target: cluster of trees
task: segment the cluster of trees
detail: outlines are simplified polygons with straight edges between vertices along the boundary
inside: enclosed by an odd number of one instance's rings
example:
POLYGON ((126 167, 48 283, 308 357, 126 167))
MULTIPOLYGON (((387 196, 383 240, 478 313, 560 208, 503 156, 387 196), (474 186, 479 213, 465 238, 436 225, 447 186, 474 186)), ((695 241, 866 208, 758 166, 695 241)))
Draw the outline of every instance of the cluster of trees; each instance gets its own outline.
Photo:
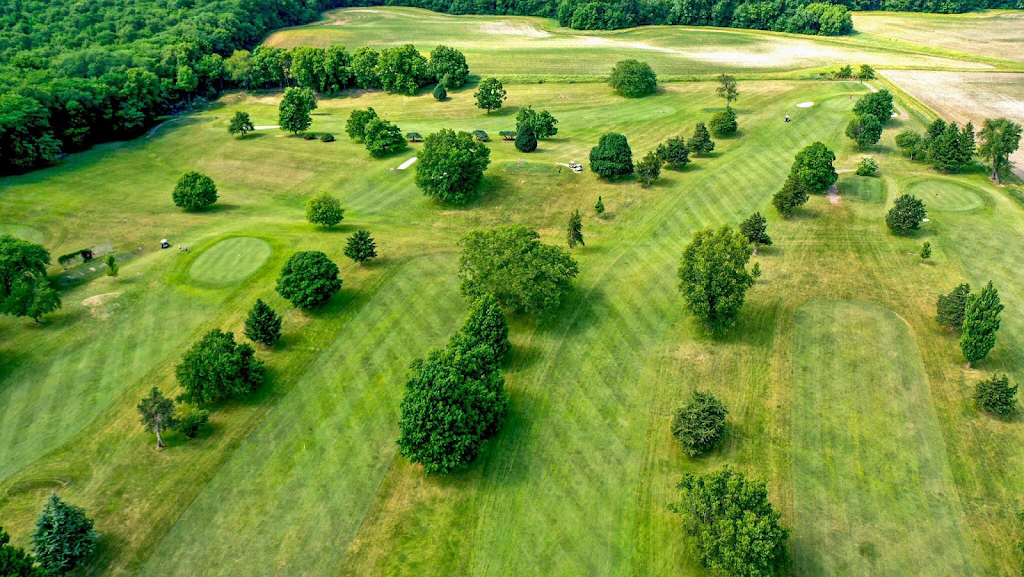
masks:
POLYGON ((24 549, 10 545, 10 535, 0 526, 0 575, 7 577, 43 577, 66 574, 78 567, 94 550, 98 537, 93 520, 87 516, 82 508, 64 502, 56 494, 52 494, 44 505, 31 538, 33 554, 28 553, 24 549))
POLYGON ((894 110, 892 94, 887 90, 884 89, 861 97, 854 106, 855 117, 846 127, 846 135, 857 143, 860 148, 875 144, 880 140, 884 124, 889 121, 894 110))
POLYGON ((490 162, 490 150, 486 145, 473 139, 472 135, 466 132, 443 129, 427 136, 415 167, 415 183, 426 195, 441 201, 458 205, 466 204, 475 197, 479 183, 483 180, 483 174, 490 162))
POLYGON ((977 143, 973 124, 969 121, 962 129, 955 123, 948 123, 939 118, 929 125, 923 134, 909 129, 902 132, 896 137, 896 145, 913 160, 923 160, 930 163, 938 170, 957 172, 972 163, 975 154, 989 163, 992 179, 999 183, 1002 174, 1010 169, 1009 155, 1019 149, 1022 131, 1022 126, 1006 118, 984 119, 982 130, 977 135, 977 143))
POLYGON ((1004 308, 1000 301, 997 290, 991 281, 979 293, 972 293, 970 285, 965 283, 957 286, 948 294, 938 296, 936 304, 936 322, 952 330, 960 332, 960 348, 969 366, 986 357, 996 343, 996 335, 1000 326, 1000 314, 1004 308))
POLYGON ((862 81, 874 79, 876 75, 874 69, 869 65, 863 63, 855 76, 851 65, 845 65, 830 74, 831 77, 839 80, 858 79, 862 81))
POLYGON ((833 165, 836 155, 821 142, 816 142, 801 150, 796 156, 789 175, 783 186, 773 197, 773 204, 780 214, 786 217, 791 216, 795 209, 808 201, 810 193, 824 192, 838 180, 838 174, 833 165))
POLYGON ((61 308, 62 304, 58 293, 50 284, 46 271, 51 262, 50 254, 45 247, 5 234, 0 236, 0 314, 22 317, 30 317, 38 324, 42 316, 61 308))
POLYGON ((399 127, 392 123, 379 117, 372 107, 371 107, 364 110, 353 110, 346 124, 346 132, 353 140, 362 141, 369 152, 375 157, 382 157, 407 149, 407 142, 399 127))
POLYGON ((510 348, 507 322, 498 300, 493 296, 485 294, 473 300, 466 322, 444 348, 434 350, 412 364, 400 410, 398 447, 400 453, 414 462, 422 464, 426 472, 444 474, 466 467, 477 457, 483 442, 500 432, 507 408, 508 398, 500 368, 510 348))
POLYGON ((516 128, 515 145, 518 151, 529 153, 537 149, 538 139, 551 137, 557 134, 557 120, 547 110, 535 111, 530 105, 518 112, 516 118, 516 128))

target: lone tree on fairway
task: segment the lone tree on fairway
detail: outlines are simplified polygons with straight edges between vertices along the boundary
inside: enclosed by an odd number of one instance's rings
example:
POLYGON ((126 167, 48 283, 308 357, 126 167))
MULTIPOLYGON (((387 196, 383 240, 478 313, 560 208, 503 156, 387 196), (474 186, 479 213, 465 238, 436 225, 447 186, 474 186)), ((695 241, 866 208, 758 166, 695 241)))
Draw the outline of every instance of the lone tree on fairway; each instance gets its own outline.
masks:
POLYGON ((351 139, 358 141, 363 141, 365 137, 366 127, 370 121, 379 118, 372 106, 364 110, 356 109, 351 112, 346 123, 346 132, 351 139))
POLYGON ((484 109, 488 115, 490 111, 500 109, 504 100, 508 97, 502 83, 495 78, 487 78, 478 84, 478 90, 473 94, 477 104, 477 108, 484 109))
POLYGON ((46 572, 40 567, 36 566, 34 560, 31 555, 21 548, 10 545, 10 535, 0 526, 0 575, 7 577, 46 577, 46 572))
POLYGON ((660 176, 662 161, 655 152, 649 151, 645 157, 636 163, 635 170, 637 176, 643 188, 649 188, 653 181, 657 180, 660 176))
POLYGON ((321 251, 300 251, 291 256, 282 269, 276 287, 277 292, 292 303, 296 307, 313 308, 323 304, 341 289, 342 280, 338 278, 339 270, 336 264, 321 251))
POLYGON ((892 94, 886 89, 882 89, 877 92, 870 93, 860 98, 856 103, 854 107, 854 114, 859 117, 873 116, 882 124, 889 121, 894 111, 893 98, 892 94))
POLYGON ((769 502, 765 482, 750 478, 727 467, 718 471, 702 475, 686 474, 677 487, 680 491, 680 500, 670 505, 671 509, 682 517, 682 526, 685 534, 691 541, 700 565, 722 575, 740 575, 750 577, 768 577, 777 573, 785 564, 787 557, 786 542, 790 532, 779 523, 780 515, 769 502))
POLYGON ((1000 172, 1010 166, 1008 156, 1019 148, 1022 130, 1022 126, 1004 118, 997 119, 986 119, 981 130, 978 134, 981 142, 977 150, 978 156, 991 163, 992 168, 991 177, 996 183, 1000 184, 1000 172))
POLYGON ((971 289, 969 284, 964 283, 959 285, 946 295, 939 295, 936 304, 936 320, 939 324, 947 327, 952 330, 960 331, 963 327, 966 306, 968 297, 971 293, 971 289))
POLYGON ((858 78, 863 81, 866 80, 870 80, 875 78, 875 71, 870 65, 864 64, 860 68, 858 74, 858 78))
POLYGON ((537 138, 531 125, 527 123, 523 123, 518 129, 515 144, 516 149, 522 152, 527 153, 534 151, 538 145, 537 138))
POLYGON ((595 211, 598 216, 602 215, 605 211, 605 207, 601 196, 600 195, 597 202, 595 205, 595 211))
POLYGON ((193 404, 214 403, 233 398, 246 396, 260 387, 264 383, 265 369, 263 362, 256 358, 253 348, 245 343, 237 344, 232 333, 215 329, 208 332, 187 351, 175 370, 177 380, 185 391, 179 398, 193 404))
POLYGON ((403 150, 407 147, 407 143, 399 127, 386 120, 377 118, 369 121, 365 127, 364 138, 365 148, 375 157, 382 157, 403 150))
POLYGON ((876 173, 879 167, 878 163, 870 156, 865 156, 858 162, 855 173, 860 176, 870 176, 876 173))
POLYGON ((671 425, 672 434, 677 440, 686 454, 692 457, 711 451, 720 441, 725 429, 725 419, 728 412, 723 403, 711 393, 694 390, 691 401, 677 411, 671 425))
POLYGON ((190 210, 204 208, 213 204, 218 200, 217 188, 213 181, 210 177, 195 171, 190 171, 183 174, 179 179, 172 193, 173 200, 176 206, 190 210))
POLYGON ((12 285, 10 294, 2 304, 4 313, 13 316, 23 316, 31 318, 38 324, 42 316, 60 309, 62 304, 59 294, 49 284, 48 279, 27 274, 15 280, 12 285))
POLYGON ((462 334, 474 342, 479 343, 489 348, 493 352, 495 360, 498 364, 502 363, 511 347, 508 336, 509 332, 508 323, 500 304, 494 296, 487 294, 475 299, 470 306, 469 313, 466 320, 461 329, 462 334))
POLYGON ((365 262, 377 257, 375 242, 368 230, 359 229, 348 238, 344 254, 355 262, 360 266, 365 262))
POLYGON ((773 204, 780 214, 787 218, 792 215, 795 209, 804 204, 809 200, 808 187, 795 173, 791 173, 781 189, 774 194, 772 201, 773 204))
POLYGON ((925 241, 922 246, 919 254, 921 259, 922 265, 931 255, 931 246, 929 241, 925 241))
POLYGON ((960 344, 962 352, 970 368, 976 362, 984 358, 994 346, 996 341, 996 334, 1000 326, 1000 320, 999 316, 1004 307, 1000 302, 997 290, 993 288, 993 283, 990 281, 980 292, 968 295, 965 307, 963 324, 960 344))
POLYGON ((572 287, 572 282, 578 273, 577 263, 566 251, 558 247, 539 243, 539 233, 521 225, 510 225, 487 230, 472 231, 460 239, 459 244, 462 250, 459 261, 460 290, 464 296, 474 299, 490 294, 511 314, 527 314, 543 316, 557 309, 564 297, 572 287))
POLYGON ((719 97, 726 98, 727 108, 731 108, 731 102, 738 99, 739 93, 737 89, 737 82, 733 76, 725 74, 721 74, 716 79, 719 85, 716 89, 716 93, 719 97))
POLYGON ((769 246, 773 243, 766 231, 766 219, 762 216, 760 212, 755 212, 740 224, 740 232, 753 246, 753 254, 758 255, 758 247, 762 245, 769 246))
POLYGON ((655 92, 657 85, 657 76, 647 63, 638 61, 634 59, 627 59, 616 63, 609 78, 609 83, 613 90, 626 97, 641 97, 655 92))
POLYGON ((626 137, 617 133, 606 133, 600 137, 599 144, 590 151, 590 158, 591 170, 601 177, 612 180, 625 175, 632 174, 634 170, 631 151, 626 137))
POLYGON ((447 99, 448 93, 443 84, 439 82, 435 87, 432 92, 432 96, 438 101, 443 101, 447 99))
POLYGON ((567 230, 567 243, 570 249, 574 248, 577 246, 585 246, 582 230, 582 220, 578 209, 569 215, 567 230))
POLYGON ((973 396, 976 405, 979 410, 991 413, 1005 419, 1014 414, 1017 409, 1016 393, 1018 388, 1016 384, 1011 387, 1008 375, 1001 375, 980 381, 976 384, 973 396))
POLYGON ((517 132, 522 130, 524 125, 529 125, 538 139, 554 136, 557 132, 557 127, 558 121, 546 110, 539 112, 533 110, 531 106, 519 110, 516 117, 517 125, 517 132))
POLYGON ((908 194, 904 194, 897 198, 893 206, 886 215, 886 224, 893 231, 901 234, 905 234, 913 230, 919 230, 921 221, 926 217, 926 211, 923 202, 918 198, 908 194))
POLYGON ((36 522, 36 527, 32 537, 33 550, 36 560, 47 575, 56 575, 69 572, 75 568, 93 552, 98 535, 94 528, 93 520, 87 517, 83 508, 65 503, 54 493, 49 498, 36 522))
POLYGON ((465 467, 477 457, 483 441, 495 435, 501 428, 507 408, 508 398, 494 352, 486 345, 458 334, 445 349, 436 349, 412 365, 401 405, 400 434, 398 441, 399 453, 416 463, 422 464, 427 473, 445 474, 465 467))
POLYGON ((162 440, 162 432, 175 427, 176 423, 175 406, 174 401, 163 396, 158 387, 153 387, 148 396, 142 399, 137 408, 141 416, 141 423, 146 429, 155 433, 157 438, 157 448, 161 450, 164 446, 162 440))
POLYGON ((697 156, 707 154, 714 150, 715 144, 712 140, 705 124, 701 122, 696 124, 693 134, 688 143, 688 147, 690 151, 697 156))
POLYGON ((254 126, 247 112, 240 111, 236 111, 229 124, 228 132, 233 135, 239 134, 241 138, 245 137, 246 133, 254 130, 254 126))
POLYGON ((877 143, 881 137, 882 131, 882 125, 875 116, 869 115, 855 116, 848 124, 845 131, 846 136, 855 141, 860 149, 877 143))
POLYGON ((726 110, 715 113, 712 117, 709 123, 711 131, 715 137, 725 137, 730 136, 736 133, 738 129, 735 110, 728 108, 726 110))
POLYGON ((423 148, 415 167, 415 184, 428 196, 444 202, 460 205, 465 204, 475 196, 477 185, 483 180, 483 174, 489 163, 490 150, 485 144, 474 141, 469 133, 443 129, 426 137, 423 148))
POLYGON ((806 188, 807 192, 823 192, 838 180, 838 175, 834 168, 835 154, 820 142, 816 142, 801 150, 796 156, 791 169, 791 174, 796 176, 806 188))
POLYGON ((282 317, 275 312, 272 308, 261 299, 257 299, 247 316, 244 326, 244 333, 247 338, 266 347, 271 347, 281 338, 282 317))
POLYGON ((308 222, 327 228, 331 227, 341 222, 344 217, 344 210, 340 205, 340 201, 325 191, 307 201, 306 207, 306 218, 308 222))
POLYGON ((689 149, 685 139, 681 136, 676 136, 670 138, 657 147, 657 155, 660 160, 670 168, 674 170, 682 170, 690 162, 689 155, 689 149))
POLYGON ((308 129, 312 123, 311 112, 317 108, 317 100, 313 91, 308 88, 289 87, 285 89, 283 97, 279 105, 279 124, 281 129, 297 134, 308 129))
POLYGON ((726 224, 717 230, 708 227, 696 232, 692 240, 684 250, 677 273, 680 282, 679 287, 691 312, 713 331, 732 325, 742 306, 746 290, 754 283, 753 279, 745 267, 749 260, 751 251, 748 241, 737 231, 726 224))
POLYGON ((106 271, 106 275, 113 278, 117 277, 119 273, 119 267, 116 262, 116 258, 115 255, 108 255, 106 262, 107 269, 106 271))

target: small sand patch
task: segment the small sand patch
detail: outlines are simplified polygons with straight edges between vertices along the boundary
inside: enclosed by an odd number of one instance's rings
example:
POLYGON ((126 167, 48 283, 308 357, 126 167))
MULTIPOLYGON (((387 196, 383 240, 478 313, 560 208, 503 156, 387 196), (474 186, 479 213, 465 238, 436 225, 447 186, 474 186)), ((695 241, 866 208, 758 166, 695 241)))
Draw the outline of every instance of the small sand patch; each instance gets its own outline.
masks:
POLYGON ((397 169, 400 170, 404 170, 411 166, 413 164, 418 160, 418 157, 412 157, 401 164, 397 169))
POLYGON ((87 308, 94 317, 101 318, 107 318, 111 313, 111 308, 106 305, 121 295, 120 291, 91 296, 83 300, 81 304, 87 308))
POLYGON ((277 129, 281 127, 278 125, 258 125, 253 127, 255 131, 256 130, 262 130, 277 129))
POLYGON ((809 102, 804 102, 796 104, 797 109, 798 108, 808 108, 814 106, 814 102, 807 101, 809 102))
POLYGON ((841 198, 838 193, 837 185, 833 184, 828 191, 828 197, 831 204, 836 205, 840 203, 841 198))

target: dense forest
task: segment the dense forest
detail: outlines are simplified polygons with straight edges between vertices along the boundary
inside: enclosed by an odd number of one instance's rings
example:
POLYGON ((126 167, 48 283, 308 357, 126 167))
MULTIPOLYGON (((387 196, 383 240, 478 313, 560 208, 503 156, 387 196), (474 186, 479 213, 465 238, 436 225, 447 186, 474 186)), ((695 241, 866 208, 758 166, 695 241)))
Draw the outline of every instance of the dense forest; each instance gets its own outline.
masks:
MULTIPOLYGON (((300 84, 291 68, 291 53, 267 50, 247 52, 271 30, 316 20, 321 11, 339 6, 380 4, 411 5, 448 13, 539 15, 558 19, 561 24, 580 29, 609 29, 648 24, 710 25, 832 35, 850 33, 852 26, 848 9, 878 9, 959 12, 988 7, 1024 7, 1024 0, 840 0, 837 4, 803 0, 448 0, 9 0, 0 4, 0 174, 21 172, 49 164, 65 153, 81 150, 99 142, 136 137, 160 115, 175 111, 197 96, 212 97, 229 86, 261 87, 300 84)), ((371 50, 350 54, 333 51, 322 56, 344 81, 321 77, 314 89, 329 91, 366 83, 378 58, 371 50)), ((414 72, 417 87, 430 80, 430 74, 414 72)))

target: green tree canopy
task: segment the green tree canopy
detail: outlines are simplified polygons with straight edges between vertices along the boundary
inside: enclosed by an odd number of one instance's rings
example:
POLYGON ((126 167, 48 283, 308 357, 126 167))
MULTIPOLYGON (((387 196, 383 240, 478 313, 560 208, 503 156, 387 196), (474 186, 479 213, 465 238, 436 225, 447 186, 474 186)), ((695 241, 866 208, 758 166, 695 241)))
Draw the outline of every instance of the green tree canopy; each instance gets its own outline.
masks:
POLYGON ((730 107, 723 111, 719 111, 713 115, 709 123, 710 130, 714 136, 719 138, 731 136, 736 133, 738 129, 737 117, 735 111, 730 107))
POLYGON ((946 326, 953 330, 960 331, 963 327, 965 311, 968 297, 971 292, 971 288, 969 284, 964 283, 957 286, 949 294, 943 295, 939 295, 936 304, 936 321, 941 325, 946 326))
POLYGON ((871 156, 866 156, 861 158, 861 159, 858 163, 855 171, 858 176, 870 176, 875 174, 879 167, 878 163, 871 156))
POLYGON ((447 99, 448 93, 443 84, 439 82, 435 87, 432 92, 432 96, 438 101, 443 101, 447 99))
POLYGON ((751 254, 749 243, 743 235, 726 224, 717 230, 708 227, 696 232, 691 242, 685 247, 677 273, 680 280, 679 288, 683 295, 690 311, 712 330, 717 330, 733 324, 743 304, 746 291, 753 283, 753 279, 745 268, 751 254))
POLYGON ((875 78, 875 71, 870 65, 864 64, 859 68, 858 77, 862 80, 870 80, 875 78))
POLYGON ((635 172, 643 188, 650 187, 653 181, 657 180, 660 176, 660 172, 663 162, 654 151, 649 151, 644 158, 639 161, 635 164, 635 172))
POLYGON ((688 142, 688 147, 691 152, 698 156, 712 152, 715 148, 715 144, 712 140, 705 124, 701 122, 696 124, 693 134, 688 142))
POLYGON ((657 147, 657 152, 658 158, 670 168, 674 170, 682 170, 690 162, 689 155, 689 149, 684 137, 680 136, 676 136, 668 139, 657 147))
POLYGON ((776 574, 786 564, 789 530, 780 525, 780 515, 769 502, 765 482, 750 478, 727 467, 721 470, 702 475, 686 474, 678 486, 681 499, 669 507, 681 516, 684 533, 691 541, 700 564, 718 574, 751 577, 769 577, 776 574))
POLYGON ((365 262, 377 257, 376 246, 374 240, 368 230, 359 229, 348 238, 344 254, 355 262, 360 266, 365 262))
POLYGON ((175 370, 177 380, 185 391, 180 398, 194 404, 216 403, 221 401, 245 396, 257 390, 263 383, 265 376, 265 368, 262 362, 256 358, 253 348, 247 344, 237 344, 232 333, 215 329, 208 332, 187 351, 175 370))
POLYGON ((677 410, 671 425, 672 434, 677 440, 686 454, 693 457, 706 453, 714 449, 720 441, 725 431, 725 421, 728 411, 722 402, 711 393, 695 390, 689 403, 677 410))
POLYGON ((381 87, 380 79, 377 70, 377 66, 380 54, 377 50, 366 46, 356 49, 352 56, 351 65, 351 70, 357 87, 363 89, 373 89, 381 87))
POLYGON ((162 441, 162 432, 175 427, 177 421, 174 401, 163 396, 159 389, 154 386, 147 397, 143 398, 137 407, 141 417, 141 424, 148 430, 156 434, 157 440, 157 449, 165 447, 162 441))
POLYGON ((979 292, 968 295, 965 307, 963 324, 960 343, 962 352, 969 366, 986 357, 996 343, 996 334, 1000 326, 1000 314, 1004 307, 1001 303, 998 294, 991 281, 979 292))
POLYGON ((411 43, 405 45, 386 48, 380 51, 375 70, 379 81, 382 88, 389 92, 410 95, 416 94, 420 87, 431 82, 431 76, 428 70, 428 62, 411 43))
POLYGON ((886 215, 886 224, 893 231, 901 234, 905 234, 913 230, 918 230, 922 221, 926 216, 926 210, 923 202, 918 198, 908 194, 904 194, 897 198, 893 206, 886 215))
POLYGON ((246 133, 254 130, 254 126, 247 112, 241 111, 236 111, 229 124, 228 132, 233 135, 238 134, 241 138, 245 137, 246 133))
POLYGON ((0 526, 0 575, 7 577, 46 577, 46 572, 40 567, 36 566, 34 560, 31 555, 21 548, 10 545, 10 535, 0 526))
POLYGON ((487 78, 480 82, 478 89, 474 94, 477 105, 477 107, 485 110, 489 114, 490 111, 500 109, 504 100, 508 97, 502 83, 497 78, 487 78))
POLYGON ((311 112, 317 108, 317 101, 316 96, 312 90, 307 88, 288 87, 285 91, 279 106, 279 126, 283 130, 297 134, 308 129, 312 124, 311 112))
POLYGON ((733 76, 725 74, 720 74, 716 79, 719 85, 716 89, 716 93, 719 97, 726 98, 727 108, 731 108, 731 102, 737 100, 739 94, 736 80, 733 76))
POLYGON ((539 112, 535 111, 531 106, 520 109, 516 116, 517 128, 517 132, 521 131, 524 126, 529 125, 537 138, 547 138, 557 134, 557 127, 558 121, 546 110, 539 112))
POLYGON ((59 295, 49 284, 45 271, 51 260, 50 254, 44 247, 3 233, 0 237, 0 314, 15 316, 28 316, 38 322, 41 316, 59 309, 61 305, 59 295))
POLYGON ((291 302, 295 307, 312 308, 322 305, 341 289, 342 281, 338 276, 339 270, 336 264, 321 251, 300 251, 291 256, 282 269, 277 282, 276 290, 283 297, 291 302))
POLYGON ((458 50, 444 45, 437 45, 430 53, 428 65, 429 75, 438 80, 440 85, 447 89, 459 88, 465 83, 469 70, 464 54, 458 50))
POLYGON ((585 246, 584 238, 582 232, 582 218, 578 209, 570 214, 567 227, 567 244, 570 249, 574 248, 577 246, 585 246))
POLYGON ((247 338, 268 347, 272 346, 281 338, 282 317, 278 314, 266 303, 261 299, 257 299, 247 316, 244 326, 244 333, 247 338))
POLYGON ((338 199, 326 192, 322 192, 308 201, 306 205, 306 217, 307 221, 313 224, 328 228, 340 223, 344 218, 344 209, 342 208, 338 199))
POLYGON ((352 111, 346 123, 346 132, 351 139, 358 141, 363 141, 365 137, 366 128, 370 121, 379 118, 372 106, 364 110, 358 109, 352 111))
POLYGON ((1016 151, 1019 147, 1022 131, 1022 126, 1005 118, 986 119, 981 130, 978 135, 981 142, 977 149, 978 155, 991 163, 992 168, 991 177, 999 184, 1001 171, 1009 167, 1009 155, 1016 151))
POLYGON ((78 566, 93 552, 98 535, 94 528, 93 520, 88 517, 82 508, 64 502, 56 494, 52 494, 47 501, 36 523, 36 527, 32 537, 33 549, 36 561, 47 574, 55 575, 69 572, 78 566))
POLYGON ((753 254, 758 254, 758 246, 769 246, 773 243, 770 237, 766 232, 767 221, 759 212, 755 212, 741 223, 739 227, 740 232, 754 247, 753 254))
POLYGON ((468 338, 487 347, 493 352, 495 359, 498 364, 502 363, 511 348, 508 323, 500 304, 493 295, 485 294, 473 300, 470 306, 467 318, 460 330, 468 338))
POLYGON ((592 171, 602 177, 608 179, 613 179, 633 173, 634 169, 631 150, 625 136, 617 133, 606 133, 600 137, 598 145, 590 150, 590 162, 592 171))
POLYGON ((923 146, 924 140, 919 132, 913 130, 908 128, 898 134, 895 138, 895 142, 898 147, 913 160, 923 151, 923 146))
POLYGON ((483 174, 490 162, 490 149, 484 144, 475 142, 469 133, 443 129, 427 136, 415 167, 415 183, 426 195, 441 201, 459 205, 467 203, 475 196, 477 187, 483 179, 483 174))
POLYGON ((518 128, 515 143, 516 149, 522 152, 527 153, 534 151, 538 145, 537 138, 533 129, 529 123, 524 123, 518 128))
POLYGON ((838 175, 833 166, 836 155, 821 142, 816 142, 801 150, 796 156, 790 172, 799 179, 808 192, 823 192, 838 180, 838 175))
POLYGON ((882 89, 877 92, 873 92, 863 96, 856 101, 854 108, 855 115, 860 117, 873 116, 882 124, 889 121, 894 111, 893 96, 887 89, 882 89))
POLYGON ((562 248, 541 243, 537 232, 521 225, 510 225, 487 230, 479 230, 468 233, 458 242, 462 250, 459 261, 460 290, 464 296, 474 299, 490 294, 511 314, 527 314, 543 316, 557 309, 571 288, 578 271, 576 261, 562 248))
POLYGON ((208 176, 195 171, 190 171, 183 174, 177 182, 172 194, 173 200, 176 206, 190 210, 204 208, 213 204, 218 200, 217 188, 212 179, 208 176))
POLYGON ((984 379, 976 384, 973 396, 976 406, 980 410, 993 414, 1005 419, 1013 415, 1017 410, 1017 403, 1016 394, 1018 389, 1017 385, 1011 385, 1008 375, 994 376, 984 379))
POLYGON ((795 173, 791 173, 780 190, 775 193, 772 200, 773 206, 785 217, 790 217, 796 208, 806 203, 809 199, 809 188, 795 173))
POLYGON ((407 148, 407 143, 399 127, 386 120, 376 118, 369 121, 365 128, 364 141, 366 149, 375 157, 380 157, 395 153, 407 148))
POLYGON ((609 78, 609 83, 613 90, 626 97, 640 97, 654 93, 657 87, 657 76, 647 63, 638 61, 634 59, 627 59, 616 63, 609 78))
POLYGON ((881 137, 882 131, 882 125, 875 116, 869 114, 862 116, 855 116, 848 124, 845 131, 846 136, 853 140, 857 143, 859 148, 863 148, 877 143, 881 137))

